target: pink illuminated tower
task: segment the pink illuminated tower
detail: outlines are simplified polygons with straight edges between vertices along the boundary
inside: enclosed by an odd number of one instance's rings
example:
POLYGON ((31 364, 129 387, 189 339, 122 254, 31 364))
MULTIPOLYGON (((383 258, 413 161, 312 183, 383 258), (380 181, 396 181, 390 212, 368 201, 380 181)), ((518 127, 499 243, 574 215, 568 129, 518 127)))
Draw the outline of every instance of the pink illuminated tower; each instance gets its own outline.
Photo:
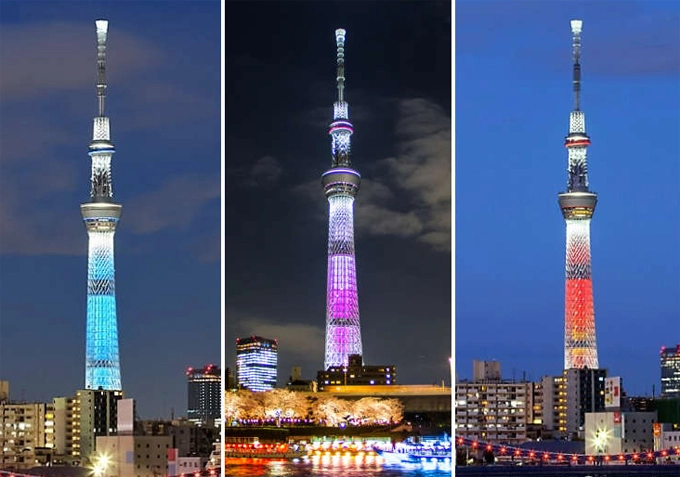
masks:
POLYGON ((324 370, 332 366, 348 366, 348 355, 362 355, 362 346, 359 313, 354 244, 353 217, 353 204, 361 181, 360 174, 351 167, 351 138, 353 127, 349 120, 348 104, 344 99, 344 54, 345 30, 339 29, 335 31, 337 50, 337 80, 338 98, 334 105, 333 121, 328 129, 332 139, 332 167, 322 175, 322 182, 329 205, 329 226, 326 323, 325 355, 324 370))
POLYGON ((584 112, 580 110, 580 40, 582 21, 573 19, 571 26, 573 37, 573 73, 574 109, 570 114, 569 133, 566 137, 565 145, 568 151, 568 178, 567 191, 559 194, 559 204, 566 224, 565 350, 564 369, 598 369, 598 364, 591 273, 590 232, 590 223, 597 201, 597 194, 589 190, 586 153, 590 140, 586 133, 584 112))

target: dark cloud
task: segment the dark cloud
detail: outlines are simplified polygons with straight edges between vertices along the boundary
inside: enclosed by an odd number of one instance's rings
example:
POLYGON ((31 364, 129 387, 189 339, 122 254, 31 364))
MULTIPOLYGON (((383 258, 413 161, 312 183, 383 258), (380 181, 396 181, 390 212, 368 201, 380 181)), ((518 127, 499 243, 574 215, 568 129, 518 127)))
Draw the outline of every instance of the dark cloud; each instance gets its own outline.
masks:
POLYGON ((264 156, 255 162, 250 171, 249 176, 249 180, 247 180, 247 184, 252 187, 255 187, 263 185, 270 185, 278 181, 283 172, 283 168, 278 160, 272 156, 264 156))
MULTIPOLYGON (((96 52, 93 46, 96 38, 93 25, 84 23, 73 24, 62 22, 21 25, 4 24, 0 46, 0 55, 4 64, 13 65, 0 69, 0 84, 2 84, 2 101, 19 100, 23 101, 68 90, 76 90, 92 85, 93 92, 96 52)), ((115 54, 107 58, 110 80, 115 83, 120 83, 128 75, 152 68, 164 59, 162 52, 145 41, 117 28, 109 32, 109 36, 115 43, 115 54)))
POLYGON ((221 194, 221 187, 219 178, 212 175, 205 175, 192 173, 172 176, 168 178, 156 189, 129 200, 129 212, 125 217, 127 225, 133 232, 140 234, 154 233, 171 227, 184 228, 192 224, 194 219, 207 203, 219 199, 221 194))

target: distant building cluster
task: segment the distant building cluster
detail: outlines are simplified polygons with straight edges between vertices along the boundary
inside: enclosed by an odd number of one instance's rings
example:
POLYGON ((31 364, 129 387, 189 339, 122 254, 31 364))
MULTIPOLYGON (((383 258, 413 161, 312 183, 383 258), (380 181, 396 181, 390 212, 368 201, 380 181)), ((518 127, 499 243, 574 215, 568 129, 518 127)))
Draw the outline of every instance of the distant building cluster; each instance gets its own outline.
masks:
MULTIPOLYGON (((625 394, 621 377, 608 377, 606 369, 567 369, 559 376, 545 376, 538 381, 502 379, 499 361, 473 361, 473 380, 457 380, 455 391, 455 437, 494 444, 513 446, 542 445, 551 440, 555 450, 565 452, 572 452, 575 444, 579 453, 596 456, 639 453, 672 449, 680 445, 680 399, 663 391, 661 397, 630 397, 625 394)), ((661 368, 662 379, 668 375, 669 362, 676 364, 662 353, 661 368)))
MULTIPOLYGON (((168 470, 168 450, 175 450, 177 465, 183 464, 185 458, 197 459, 204 467, 220 434, 215 418, 195 420, 182 418, 165 421, 142 421, 137 418, 134 399, 125 398, 122 391, 84 389, 76 391, 73 396, 56 397, 49 403, 19 402, 11 399, 9 381, 0 381, 0 469, 20 471, 40 466, 68 466, 83 467, 96 465, 99 458, 105 455, 109 461, 108 475, 121 475, 137 476, 166 475, 168 470)), ((214 415, 215 402, 203 401, 208 408, 193 408, 201 417, 214 415)), ((210 372, 217 368, 218 378, 212 381, 213 388, 203 394, 207 394, 220 389, 219 368, 214 367, 210 372)), ((220 407, 218 393, 217 413, 220 407)))

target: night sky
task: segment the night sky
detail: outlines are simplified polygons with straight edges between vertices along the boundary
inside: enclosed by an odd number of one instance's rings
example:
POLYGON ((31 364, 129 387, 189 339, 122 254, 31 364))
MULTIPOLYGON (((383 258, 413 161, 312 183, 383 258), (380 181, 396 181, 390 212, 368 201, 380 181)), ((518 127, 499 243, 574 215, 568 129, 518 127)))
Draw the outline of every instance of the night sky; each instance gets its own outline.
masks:
POLYGON ((456 3, 456 217, 456 370, 460 378, 472 377, 472 359, 499 359, 506 379, 560 374, 563 366, 565 225, 557 203, 557 193, 566 189, 567 152, 563 145, 573 101, 571 90, 571 19, 583 19, 581 104, 592 143, 588 150, 590 188, 598 193, 598 204, 591 225, 591 241, 596 328, 600 367, 609 368, 610 375, 621 376, 627 393, 649 395, 660 387, 659 348, 680 343, 680 61, 680 3, 668 1, 532 2, 462 2, 456 3))
POLYGON ((186 368, 220 361, 220 171, 221 167, 220 42, 220 5, 218 1, 180 2, 72 2, 0 2, 0 379, 10 380, 11 398, 46 402, 57 396, 70 396, 84 386, 87 254, 87 236, 78 205, 89 199, 90 159, 87 154, 97 107, 95 88, 96 54, 95 18, 110 20, 107 52, 108 87, 107 106, 116 152, 112 161, 114 199, 123 204, 123 215, 115 237, 116 283, 123 388, 127 396, 137 399, 138 413, 143 418, 186 415, 186 368))
POLYGON ((255 334, 279 340, 279 385, 285 384, 292 366, 301 366, 303 379, 315 379, 324 359, 327 251, 327 204, 320 181, 320 175, 332 165, 328 129, 336 96, 335 28, 346 28, 346 96, 355 130, 353 137, 353 165, 362 175, 362 184, 355 205, 355 238, 360 312, 365 364, 396 364, 399 384, 449 383, 449 357, 451 353, 451 19, 449 2, 227 2, 225 6, 226 213, 225 265, 226 279, 226 365, 235 367, 235 337, 255 334))

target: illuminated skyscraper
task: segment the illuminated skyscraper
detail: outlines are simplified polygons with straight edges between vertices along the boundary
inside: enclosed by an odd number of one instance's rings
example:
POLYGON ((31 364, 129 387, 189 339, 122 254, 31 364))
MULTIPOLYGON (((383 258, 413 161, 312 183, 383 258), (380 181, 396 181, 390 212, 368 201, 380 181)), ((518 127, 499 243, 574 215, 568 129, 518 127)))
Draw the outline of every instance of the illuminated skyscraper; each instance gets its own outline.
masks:
POLYGON ((348 366, 348 355, 363 355, 360 326, 354 243, 353 218, 353 204, 360 185, 360 174, 351 167, 351 138, 353 127, 349 120, 348 104, 344 99, 344 54, 345 30, 339 29, 335 31, 337 50, 337 79, 338 99, 334 104, 334 115, 329 130, 332 140, 332 167, 322 175, 322 182, 329 205, 329 225, 327 291, 325 351, 324 371, 333 366, 348 366))
POLYGON ((680 343, 675 347, 662 347, 660 355, 661 367, 661 398, 680 398, 680 343))
POLYGON ((97 46, 97 80, 98 116, 94 117, 93 138, 89 146, 89 154, 92 160, 90 201, 81 204, 81 213, 89 236, 88 261, 86 346, 86 370, 85 389, 122 390, 120 370, 115 290, 114 253, 114 234, 121 215, 122 205, 113 202, 113 194, 111 172, 111 159, 115 150, 111 141, 109 118, 105 116, 106 78, 106 44, 108 20, 96 20, 97 46))
POLYGON ((278 344, 276 340, 272 340, 256 336, 252 336, 247 338, 237 338, 237 373, 239 387, 256 391, 265 391, 276 387, 277 378, 278 344))
POLYGON ((598 369, 598 364, 591 273, 590 232, 590 223, 597 201, 597 194, 589 190, 588 183, 586 153, 590 140, 586 133, 584 112, 580 110, 580 40, 582 21, 573 19, 571 26, 573 37, 573 88, 575 101, 574 110, 570 113, 569 133, 566 137, 565 145, 568 150, 568 176, 567 191, 559 194, 559 204, 566 223, 566 264, 564 369, 583 368, 598 369))
POLYGON ((189 420, 197 423, 211 423, 220 418, 222 385, 220 367, 211 364, 201 368, 195 368, 189 367, 186 372, 187 376, 188 405, 187 412, 187 416, 189 420))

